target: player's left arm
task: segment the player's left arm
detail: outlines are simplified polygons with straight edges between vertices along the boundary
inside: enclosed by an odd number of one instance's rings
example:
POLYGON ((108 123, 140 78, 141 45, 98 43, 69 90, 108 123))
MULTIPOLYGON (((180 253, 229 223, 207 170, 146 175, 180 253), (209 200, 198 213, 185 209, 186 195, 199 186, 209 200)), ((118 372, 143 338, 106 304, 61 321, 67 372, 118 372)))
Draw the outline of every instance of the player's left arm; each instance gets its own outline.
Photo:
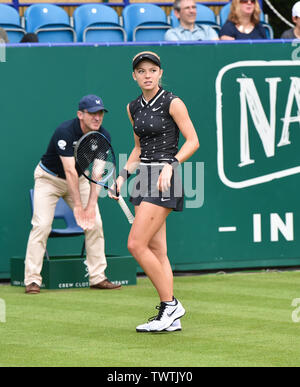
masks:
POLYGON ((183 101, 177 98, 171 102, 170 107, 170 114, 174 120, 185 139, 185 141, 183 145, 175 157, 181 163, 182 163, 191 157, 198 149, 200 145, 198 137, 195 129, 193 124, 191 120, 187 109, 183 101))
MULTIPOLYGON (((175 156, 179 163, 182 163, 191 157, 196 151, 199 147, 199 142, 197 134, 193 124, 189 116, 187 109, 185 105, 180 99, 177 98, 171 101, 169 112, 172 117, 177 125, 180 131, 183 135, 185 139, 185 142, 179 151, 175 156)), ((167 191, 171 184, 171 179, 173 172, 173 168, 171 164, 167 164, 163 169, 159 177, 157 184, 158 189, 163 192, 167 191)))

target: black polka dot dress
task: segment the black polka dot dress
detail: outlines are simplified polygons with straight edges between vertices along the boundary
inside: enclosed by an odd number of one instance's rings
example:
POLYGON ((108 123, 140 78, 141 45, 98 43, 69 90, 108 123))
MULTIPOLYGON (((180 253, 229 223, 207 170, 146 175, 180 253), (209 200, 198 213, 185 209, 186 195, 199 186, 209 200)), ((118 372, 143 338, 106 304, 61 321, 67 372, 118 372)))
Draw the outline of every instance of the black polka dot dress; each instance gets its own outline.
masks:
POLYGON ((183 191, 181 179, 179 175, 179 171, 175 170, 172 177, 171 186, 168 191, 163 193, 157 189, 157 181, 160 173, 165 164, 174 158, 178 151, 179 129, 169 112, 171 101, 178 97, 160 87, 158 92, 151 100, 147 102, 142 95, 129 104, 130 113, 133 120, 133 127, 135 134, 139 137, 141 150, 140 158, 141 162, 137 172, 134 188, 131 194, 130 200, 134 205, 138 205, 143 201, 147 201, 160 206, 171 208, 176 211, 182 211, 183 207, 183 191))

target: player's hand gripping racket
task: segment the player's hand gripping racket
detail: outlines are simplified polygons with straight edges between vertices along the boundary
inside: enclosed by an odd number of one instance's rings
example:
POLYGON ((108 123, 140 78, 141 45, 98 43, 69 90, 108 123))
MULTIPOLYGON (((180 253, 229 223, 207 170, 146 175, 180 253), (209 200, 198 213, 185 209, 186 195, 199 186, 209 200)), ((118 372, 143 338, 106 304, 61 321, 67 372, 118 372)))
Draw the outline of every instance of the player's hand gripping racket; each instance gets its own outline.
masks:
POLYGON ((74 154, 77 166, 82 174, 90 181, 101 186, 110 191, 113 195, 118 196, 118 201, 130 224, 133 224, 134 217, 121 195, 116 192, 116 161, 113 149, 110 143, 103 134, 93 131, 82 136, 77 143, 75 147, 74 154), (113 183, 114 190, 107 185, 109 181, 113 183))

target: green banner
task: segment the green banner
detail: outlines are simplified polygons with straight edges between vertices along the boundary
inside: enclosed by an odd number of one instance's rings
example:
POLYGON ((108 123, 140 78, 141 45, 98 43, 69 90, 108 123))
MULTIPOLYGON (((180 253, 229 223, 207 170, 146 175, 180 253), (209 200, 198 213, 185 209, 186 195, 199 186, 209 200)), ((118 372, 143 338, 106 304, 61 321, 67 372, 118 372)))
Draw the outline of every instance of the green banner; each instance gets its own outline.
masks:
MULTIPOLYGON (((185 270, 296 265, 300 263, 299 216, 299 203, 298 186, 300 166, 299 162, 300 124, 300 51, 297 43, 274 43, 255 44, 215 44, 144 46, 7 47, 0 66, 1 96, 1 148, 0 158, 2 167, 0 242, 0 277, 9 278, 9 259, 13 256, 25 256, 27 240, 30 229, 31 213, 28 190, 33 187, 33 171, 45 151, 52 133, 60 123, 75 116, 78 102, 83 95, 93 93, 101 96, 109 111, 104 120, 104 125, 111 133, 114 147, 122 167, 133 146, 133 132, 126 113, 126 105, 141 92, 131 77, 131 59, 137 52, 151 49, 161 56, 164 71, 163 87, 177 95, 185 102, 200 139, 200 149, 183 167, 186 202, 184 213, 172 213, 168 220, 168 254, 173 267, 178 270, 185 270)), ((114 201, 102 196, 99 203, 103 219, 107 254, 127 255, 127 237, 130 229, 126 219, 114 201)), ((82 238, 49 239, 48 250, 50 255, 79 254, 82 242, 82 238)))

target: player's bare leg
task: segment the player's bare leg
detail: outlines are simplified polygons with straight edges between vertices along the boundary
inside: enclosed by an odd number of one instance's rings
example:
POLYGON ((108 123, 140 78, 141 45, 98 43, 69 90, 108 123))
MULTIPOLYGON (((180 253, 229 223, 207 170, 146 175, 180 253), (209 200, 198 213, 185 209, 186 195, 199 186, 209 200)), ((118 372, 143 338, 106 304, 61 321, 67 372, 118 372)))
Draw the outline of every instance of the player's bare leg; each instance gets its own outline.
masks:
MULTIPOLYGON (((166 223, 165 221, 160 229, 153 237, 149 244, 149 248, 161 263, 166 274, 169 279, 169 285, 172 289, 173 294, 173 273, 167 254, 167 248, 166 227, 166 223)), ((181 322, 179 318, 178 320, 174 321, 170 327, 164 330, 169 332, 182 331, 181 322)))
POLYGON ((173 274, 171 266, 168 258, 167 251, 166 225, 166 220, 157 233, 153 236, 148 245, 153 254, 154 254, 161 264, 166 277, 168 285, 172 294, 173 294, 173 274))
POLYGON ((129 236, 128 247, 130 251, 152 282, 158 292, 161 301, 158 315, 151 319, 145 324, 140 325, 135 329, 139 332, 153 332, 165 330, 181 330, 180 323, 174 327, 174 321, 185 315, 185 311, 180 302, 173 297, 173 273, 167 255, 166 230, 166 219, 171 210, 145 202, 142 202, 136 212, 136 217, 129 236))
POLYGON ((135 220, 131 229, 128 240, 128 249, 143 269, 155 287, 159 295, 161 301, 170 301, 173 297, 173 277, 168 259, 166 253, 166 243, 163 228, 167 217, 172 210, 167 208, 162 207, 146 202, 142 202, 136 212, 135 220), (154 248, 157 255, 151 250, 151 240, 154 248))

